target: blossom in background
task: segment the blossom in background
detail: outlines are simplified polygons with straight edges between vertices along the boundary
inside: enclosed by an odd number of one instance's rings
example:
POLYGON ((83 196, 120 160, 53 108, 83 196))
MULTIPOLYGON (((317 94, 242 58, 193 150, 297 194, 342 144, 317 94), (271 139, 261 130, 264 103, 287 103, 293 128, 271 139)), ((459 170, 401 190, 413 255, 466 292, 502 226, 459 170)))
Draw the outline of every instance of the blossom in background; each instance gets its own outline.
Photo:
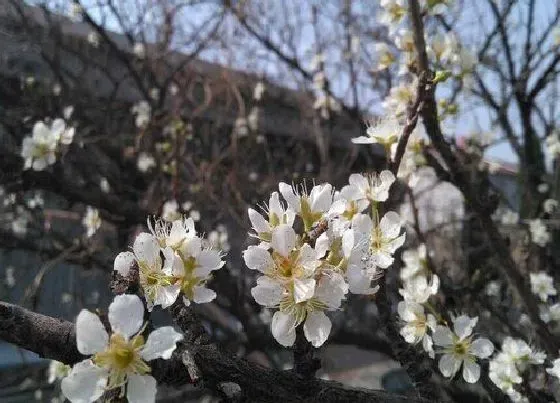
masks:
POLYGON ((136 103, 131 109, 132 114, 135 115, 135 124, 138 128, 142 128, 146 126, 149 122, 151 117, 151 106, 147 101, 143 100, 136 103))
POLYGON ((386 43, 376 43, 374 46, 374 51, 377 56, 377 62, 376 71, 380 71, 388 69, 396 60, 396 56, 394 55, 389 47, 386 43))
POLYGON ((539 219, 529 220, 529 230, 531 234, 531 240, 536 244, 542 247, 544 247, 550 242, 551 236, 543 220, 539 219))
POLYGON ((543 209, 546 213, 551 214, 558 209, 559 203, 557 200, 553 199, 546 199, 543 203, 543 209))
POLYGON ((226 252, 230 251, 229 236, 226 227, 220 224, 215 228, 217 229, 212 231, 208 234, 208 238, 207 240, 208 244, 211 248, 220 250, 226 252))
POLYGON ((556 359, 552 362, 553 366, 554 367, 548 368, 546 370, 546 372, 555 377, 559 379, 560 379, 560 358, 558 359, 556 359))
POLYGON ((406 111, 409 104, 414 101, 415 93, 415 83, 402 83, 397 86, 393 86, 390 91, 388 95, 383 102, 383 108, 388 111, 389 111, 397 116, 401 116, 406 111))
POLYGON ((401 328, 400 333, 407 343, 414 344, 419 343, 421 340, 424 349, 432 359, 436 356, 433 350, 433 342, 431 338, 428 334, 428 330, 434 331, 436 327, 436 320, 434 316, 430 314, 426 315, 422 305, 411 301, 401 301, 398 305, 398 313, 403 325, 401 328))
POLYGON ((139 154, 137 162, 137 167, 139 171, 144 173, 148 171, 152 168, 156 166, 156 163, 154 158, 150 155, 146 153, 143 152, 139 154))
POLYGON ((383 119, 373 124, 368 125, 366 132, 367 136, 360 136, 352 139, 351 141, 355 144, 372 144, 377 143, 382 145, 385 147, 389 147, 397 141, 402 131, 402 126, 396 118, 389 118, 387 119, 383 119))
POLYGON ((83 218, 82 223, 86 229, 86 235, 88 238, 94 235, 101 225, 101 219, 99 215, 99 210, 96 209, 89 206, 86 207, 86 213, 83 218))
POLYGON ((552 158, 557 158, 560 154, 560 137, 557 133, 553 133, 546 137, 545 144, 545 149, 548 154, 552 158))
POLYGON ((61 362, 55 360, 51 360, 49 364, 48 371, 48 383, 51 384, 57 380, 65 378, 69 373, 72 367, 61 362))
POLYGON ((392 27, 400 23, 403 18, 406 14, 407 9, 406 6, 406 0, 381 0, 380 4, 381 8, 379 17, 378 18, 379 23, 392 27))
POLYGON ((165 202, 164 203, 162 207, 162 214, 161 216, 163 220, 171 222, 181 218, 181 215, 179 211, 179 206, 176 200, 169 200, 165 202))
POLYGON ((94 31, 91 31, 88 33, 87 40, 93 47, 98 47, 100 43, 100 38, 98 33, 94 31))
POLYGON ((418 275, 411 278, 404 282, 404 288, 398 290, 406 301, 422 304, 428 300, 431 295, 435 295, 439 288, 439 277, 433 274, 430 283, 425 275, 418 275))
POLYGON ((280 192, 288 204, 289 208, 299 215, 303 221, 306 231, 310 231, 314 224, 320 221, 329 210, 333 201, 333 191, 332 187, 329 183, 314 186, 309 193, 304 185, 298 190, 296 186, 291 186, 283 182, 279 184, 280 192))
POLYGON ((453 378, 462 366, 463 368, 462 374, 465 381, 469 383, 476 383, 480 377, 480 367, 476 360, 478 358, 484 359, 490 356, 494 350, 493 344, 488 340, 484 338, 479 338, 474 341, 472 333, 479 317, 471 318, 465 315, 461 315, 453 320, 453 331, 446 326, 438 325, 432 335, 434 344, 443 348, 437 353, 443 353, 438 365, 442 374, 446 377, 453 378))
POLYGON ((404 52, 409 53, 414 52, 415 47, 414 43, 414 39, 412 31, 408 29, 401 28, 395 36, 395 44, 397 48, 404 52))
POLYGON ((546 323, 553 322, 560 322, 560 303, 556 303, 550 306, 541 306, 540 315, 541 319, 546 323))
POLYGON ((553 296, 557 295, 557 291, 554 287, 553 278, 545 272, 542 271, 537 273, 530 273, 530 277, 531 289, 533 293, 540 297, 541 301, 546 302, 549 296, 553 296))
POLYGON ((135 43, 133 47, 133 52, 137 58, 138 57, 140 59, 144 59, 146 55, 146 51, 145 46, 143 43, 135 43))
POLYGON ((109 306, 108 317, 112 333, 108 334, 99 317, 87 310, 82 310, 76 319, 76 339, 79 353, 91 357, 73 366, 68 376, 62 380, 61 387, 64 396, 72 402, 92 402, 98 399, 105 391, 120 388, 122 396, 126 387, 126 397, 130 403, 143 402, 155 402, 156 388, 156 380, 150 375, 151 369, 147 362, 160 358, 169 359, 176 347, 176 343, 184 338, 170 326, 159 328, 150 333, 146 341, 142 334, 144 330, 144 307, 139 297, 135 295, 118 295, 109 306))
POLYGON ((402 259, 404 263, 400 273, 401 280, 405 282, 419 275, 422 275, 427 269, 427 250, 425 244, 421 244, 415 249, 410 248, 404 251, 402 255, 402 259))
POLYGON ((42 121, 35 122, 31 136, 27 136, 23 141, 21 155, 25 159, 24 169, 32 169, 38 171, 43 170, 56 162, 56 153, 59 145, 70 145, 73 139, 75 128, 66 128, 66 122, 62 119, 55 119, 49 126, 42 121))
POLYGON ((514 387, 522 382, 522 379, 515 367, 508 365, 496 360, 491 360, 489 366, 489 377, 492 382, 500 389, 509 395, 514 391, 514 387))
POLYGON ((518 223, 519 219, 519 214, 516 212, 510 209, 505 209, 501 215, 500 220, 503 225, 513 225, 518 223))

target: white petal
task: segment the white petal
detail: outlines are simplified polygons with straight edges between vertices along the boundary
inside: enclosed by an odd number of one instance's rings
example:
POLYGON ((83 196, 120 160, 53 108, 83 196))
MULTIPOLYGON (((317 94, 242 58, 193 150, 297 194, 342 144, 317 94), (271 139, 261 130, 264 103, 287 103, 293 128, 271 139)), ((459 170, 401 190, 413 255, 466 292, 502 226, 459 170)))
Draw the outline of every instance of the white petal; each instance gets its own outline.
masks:
POLYGON ((67 377, 62 380, 61 385, 62 392, 67 399, 73 403, 89 403, 99 399, 104 392, 107 381, 107 371, 94 365, 92 361, 88 359, 78 363, 74 366, 67 377))
POLYGON ((287 257, 292 250, 295 246, 296 242, 296 234, 292 227, 286 224, 282 224, 275 228, 272 234, 272 239, 271 244, 272 248, 282 256, 287 257))
POLYGON ((203 286, 196 286, 194 287, 193 288, 193 301, 196 303, 200 304, 204 303, 208 303, 215 299, 217 295, 214 291, 203 286))
POLYGON ((195 276, 200 277, 205 277, 210 274, 211 271, 216 270, 222 267, 226 263, 221 260, 220 252, 210 249, 205 249, 200 252, 197 258, 197 262, 199 266, 194 271, 195 276))
POLYGON ((243 255, 244 261, 248 268, 253 270, 257 270, 264 273, 268 270, 274 266, 274 262, 271 257, 269 252, 265 249, 257 246, 249 246, 245 251, 243 255))
POLYGON ((326 212, 330 207, 332 203, 332 185, 328 184, 314 186, 310 194, 311 204, 311 210, 314 212, 326 212))
POLYGON ((481 338, 474 341, 471 345, 470 352, 480 358, 486 358, 490 356, 493 352, 494 348, 493 344, 489 340, 484 338, 481 338))
POLYGON ((479 380, 480 376, 480 366, 475 362, 468 360, 464 360, 463 363, 463 377, 466 382, 471 383, 475 383, 479 380))
MULTIPOLYGON (((162 308, 165 309, 172 305, 176 300, 180 292, 180 284, 174 284, 169 286, 163 287, 158 287, 157 292, 155 298, 153 302, 154 305, 161 305, 162 308)), ((148 310, 151 311, 151 309, 148 310)))
POLYGON ((285 290, 282 285, 266 276, 262 276, 257 279, 257 285, 251 289, 251 293, 253 297, 257 303, 266 307, 276 307, 280 302, 283 296, 285 290))
POLYGON ((158 328, 149 334, 148 338, 141 352, 142 358, 146 361, 150 361, 158 358, 169 359, 176 347, 176 342, 183 340, 183 335, 174 330, 173 326, 166 326, 158 328))
POLYGON ((304 324, 304 333, 306 338, 314 347, 318 347, 322 345, 327 339, 330 333, 332 325, 330 319, 326 316, 324 312, 320 311, 316 311, 308 314, 306 320, 304 324))
POLYGON ((472 318, 466 315, 461 315, 454 319, 453 324, 454 322, 454 330, 458 337, 462 340, 467 337, 471 335, 474 328, 478 320, 478 317, 472 318))
POLYGON ((401 230, 401 218, 396 212, 390 211, 384 215, 379 224, 381 231, 385 237, 389 239, 393 239, 398 237, 401 230))
POLYGON ((202 249, 202 240, 198 237, 194 236, 194 237, 186 239, 183 243, 181 247, 181 251, 184 257, 198 257, 202 249))
POLYGON ((453 377, 459 369, 462 362, 458 360, 451 354, 444 354, 440 359, 438 366, 442 374, 446 377, 453 377))
POLYGON ((325 256, 325 255, 329 248, 329 239, 326 233, 322 233, 316 241, 315 244, 315 258, 320 259, 325 256))
POLYGON ((155 379, 150 375, 146 375, 130 374, 128 377, 127 396, 128 403, 151 403, 155 402, 156 393, 157 389, 156 387, 157 383, 155 379))
POLYGON ((151 267, 156 266, 158 262, 160 250, 160 246, 156 238, 152 234, 148 233, 140 233, 136 238, 133 246, 133 250, 136 257, 139 261, 144 263, 151 267))
POLYGON ((299 198, 294 192, 292 186, 282 182, 279 183, 279 188, 280 192, 288 204, 290 208, 296 212, 300 212, 300 205, 299 198))
POLYGON ((282 205, 281 205, 278 192, 273 192, 269 200, 269 213, 272 214, 276 214, 280 219, 283 214, 284 213, 282 205))
POLYGON ((440 325, 438 325, 435 330, 432 337, 435 344, 439 346, 448 346, 453 344, 453 333, 448 327, 440 325))
POLYGON ((76 321, 76 329, 77 347, 80 353, 86 355, 90 355, 102 351, 107 347, 109 338, 108 334, 97 315, 89 311, 84 309, 79 314, 76 321))
POLYGON ((294 344, 296 336, 295 332, 296 322, 295 316, 278 311, 273 315, 271 326, 271 330, 274 337, 278 343, 286 347, 288 347, 294 344))
POLYGON ((348 291, 349 287, 346 283, 342 275, 335 273, 322 276, 317 285, 315 292, 315 297, 327 305, 329 309, 337 309, 340 307, 341 303, 348 291))
POLYGON ((133 252, 122 252, 118 254, 114 261, 114 270, 118 272, 121 276, 127 276, 130 269, 134 264, 135 258, 133 252))
POLYGON ((144 307, 139 297, 135 295, 117 295, 109 306, 108 317, 113 333, 118 333, 128 338, 130 338, 139 331, 143 323, 144 311, 144 307))
POLYGON ((295 303, 298 303, 309 300, 314 296, 316 280, 312 278, 308 279, 293 279, 294 299, 295 303))
POLYGON ((355 241, 354 231, 353 229, 349 229, 344 232, 342 239, 342 248, 344 257, 349 258, 351 255, 354 247, 355 241))
POLYGON ((352 222, 352 229, 359 233, 364 233, 369 235, 372 229, 373 225, 371 218, 366 214, 358 214, 353 217, 352 222))
POLYGON ((248 215, 253 228, 257 233, 270 232, 271 229, 269 224, 267 220, 259 213, 253 209, 249 208, 248 211, 248 215))
POLYGON ((435 355, 435 353, 433 347, 433 343, 432 338, 428 335, 424 335, 423 340, 422 338, 422 343, 424 351, 427 352, 430 358, 434 359, 435 355))
POLYGON ((403 233, 402 235, 397 238, 393 240, 389 243, 388 248, 390 253, 393 253, 403 245, 405 241, 406 233, 403 233))

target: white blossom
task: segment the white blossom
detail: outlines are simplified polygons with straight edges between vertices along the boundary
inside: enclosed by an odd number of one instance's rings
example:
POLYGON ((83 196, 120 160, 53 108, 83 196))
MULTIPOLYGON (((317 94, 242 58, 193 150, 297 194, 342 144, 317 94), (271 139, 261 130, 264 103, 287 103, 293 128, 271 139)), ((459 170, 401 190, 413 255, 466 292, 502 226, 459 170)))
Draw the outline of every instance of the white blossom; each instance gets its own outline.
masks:
POLYGON ((37 171, 43 170, 56 162, 56 155, 58 144, 67 145, 72 142, 74 134, 74 128, 67 128, 63 119, 55 119, 49 127, 42 121, 36 122, 31 135, 23 139, 21 155, 25 161, 24 169, 32 168, 37 171))
POLYGON ((413 83, 410 84, 402 83, 397 86, 392 87, 389 94, 383 102, 384 109, 393 114, 399 116, 406 112, 409 103, 413 102, 415 95, 415 84, 413 83))
POLYGON ((135 43, 133 47, 133 52, 137 58, 138 57, 140 59, 144 59, 146 55, 146 51, 145 46, 143 43, 135 43))
POLYGON ((348 187, 342 190, 352 194, 352 199, 356 201, 365 200, 372 202, 381 202, 386 201, 389 195, 389 190, 396 179, 392 172, 384 169, 380 174, 375 173, 367 175, 357 174, 350 174, 348 187))
POLYGON ((401 232, 401 221, 400 217, 397 213, 390 211, 384 215, 378 223, 374 223, 368 215, 363 214, 359 214, 354 217, 352 221, 352 227, 367 244, 367 267, 376 266, 384 269, 389 267, 394 261, 393 255, 397 249, 401 247, 404 243, 406 234, 401 232))
POLYGON ((333 201, 333 190, 331 185, 327 183, 314 186, 308 194, 306 187, 302 186, 299 191, 295 186, 294 187, 282 182, 279 185, 280 192, 288 204, 289 208, 299 215, 303 221, 306 231, 309 231, 316 223, 320 221, 329 210, 333 201))
POLYGON ((101 225, 101 219, 99 215, 99 211, 97 209, 87 206, 85 215, 82 221, 83 224, 86 229, 86 236, 89 238, 95 234, 101 225))
POLYGON ((404 288, 398 290, 402 297, 407 301, 423 304, 428 300, 431 295, 435 295, 439 288, 439 277, 434 274, 429 283, 427 276, 419 275, 415 276, 404 282, 404 288))
POLYGON ((400 333, 407 343, 414 344, 422 342, 424 349, 432 359, 435 355, 432 346, 432 342, 431 338, 428 334, 428 330, 434 331, 436 327, 436 320, 434 316, 430 314, 426 315, 424 311, 424 307, 420 304, 410 301, 401 301, 398 305, 398 310, 399 316, 404 325, 401 328, 400 333))
POLYGON ((155 402, 156 388, 156 380, 149 374, 150 368, 147 362, 160 358, 169 359, 176 347, 176 343, 184 338, 170 326, 159 328, 150 333, 146 341, 143 336, 144 326, 144 308, 140 298, 135 295, 118 295, 109 307, 108 318, 113 332, 109 335, 98 316, 87 310, 82 310, 76 321, 76 334, 77 346, 80 353, 91 357, 73 366, 68 376, 62 380, 61 387, 64 396, 72 402, 92 402, 100 398, 105 391, 119 388, 124 396, 125 387, 127 400, 132 403, 144 403, 155 402))
POLYGON ((546 372, 555 377, 559 379, 560 379, 560 357, 559 359, 555 359, 552 363, 553 365, 554 366, 550 368, 546 368, 546 372))
POLYGON ((100 38, 98 33, 94 31, 90 31, 88 34, 87 39, 90 44, 94 47, 98 47, 100 43, 100 38))
POLYGON ((143 100, 136 103, 131 109, 132 114, 135 115, 135 124, 138 128, 142 128, 146 126, 149 122, 151 117, 151 106, 147 101, 143 100))
POLYGON ((403 127, 396 118, 388 118, 380 120, 377 122, 369 125, 366 132, 367 136, 362 136, 354 138, 351 141, 355 144, 372 144, 377 143, 389 148, 394 143, 398 141, 403 127))
POLYGON ((553 296, 557 295, 557 291, 554 287, 553 278, 545 272, 542 271, 537 273, 530 273, 530 277, 531 289, 533 293, 540 297, 541 301, 546 302, 549 296, 553 296))
POLYGON ((386 43, 376 43, 374 46, 374 51, 377 56, 377 62, 376 71, 380 71, 388 69, 396 60, 395 56, 389 47, 386 43))
POLYGON ((555 132, 546 137, 545 144, 545 149, 548 155, 552 158, 557 158, 560 154, 560 136, 555 132))
POLYGON ((469 383, 476 383, 480 377, 480 367, 476 360, 478 358, 484 359, 490 356, 494 350, 493 344, 488 340, 484 338, 480 338, 473 340, 472 332, 478 320, 478 317, 472 318, 465 315, 461 315, 453 320, 453 331, 446 326, 438 325, 435 330, 432 337, 435 345, 442 347, 441 353, 443 353, 438 365, 441 372, 445 377, 453 378, 459 369, 463 366, 463 379, 469 383))
POLYGON ((139 171, 144 173, 148 171, 152 168, 156 166, 156 162, 154 158, 150 155, 146 153, 143 152, 139 154, 137 162, 137 167, 139 171))
POLYGON ((551 236, 543 220, 539 219, 529 220, 529 230, 531 234, 531 240, 536 244, 542 247, 544 247, 550 242, 551 236))
POLYGON ((280 200, 278 192, 273 192, 270 197, 268 206, 264 206, 263 210, 266 215, 266 219, 262 214, 251 208, 248 209, 248 215, 254 232, 254 236, 265 242, 271 242, 272 230, 282 224, 286 224, 292 227, 296 213, 291 209, 286 206, 284 206, 280 200))
POLYGON ((546 199, 543 203, 543 209, 546 213, 551 214, 558 209, 559 203, 557 200, 553 199, 546 199))

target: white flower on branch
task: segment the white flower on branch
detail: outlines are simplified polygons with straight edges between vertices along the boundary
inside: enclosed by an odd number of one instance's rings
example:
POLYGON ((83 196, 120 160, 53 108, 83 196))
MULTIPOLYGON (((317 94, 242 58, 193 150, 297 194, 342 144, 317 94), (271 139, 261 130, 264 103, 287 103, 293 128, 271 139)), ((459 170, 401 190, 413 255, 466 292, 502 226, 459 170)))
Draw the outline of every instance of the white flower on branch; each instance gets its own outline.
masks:
POLYGON ((152 168, 156 166, 156 162, 154 158, 150 155, 146 153, 143 152, 139 154, 137 162, 137 167, 140 172, 145 173, 149 171, 152 168))
POLYGON ((296 213, 292 210, 283 205, 279 198, 278 192, 273 192, 269 200, 268 206, 263 208, 268 218, 265 218, 262 214, 251 208, 248 209, 248 215, 255 233, 254 236, 264 242, 271 242, 272 230, 282 224, 286 224, 292 227, 296 213))
POLYGON ((354 200, 366 200, 370 202, 381 202, 386 201, 389 195, 389 190, 396 179, 392 172, 384 169, 380 174, 375 173, 367 175, 355 174, 350 175, 349 180, 349 190, 345 187, 347 192, 352 194, 354 200))
POLYGON ((367 245, 367 267, 376 266, 384 269, 389 267, 394 261, 393 255, 404 243, 406 234, 401 232, 401 221, 400 217, 396 212, 390 211, 378 222, 374 223, 368 215, 363 214, 359 214, 354 217, 352 221, 352 227, 367 245))
POLYGON ((419 343, 421 340, 424 350, 428 353, 431 358, 434 358, 433 343, 431 338, 428 334, 428 330, 434 331, 436 327, 436 320, 434 316, 430 314, 426 315, 422 305, 411 301, 401 301, 398 305, 398 311, 400 319, 404 322, 401 328, 400 333, 407 343, 414 344, 419 343))
POLYGON ((438 291, 439 287, 439 277, 433 274, 430 283, 427 277, 422 275, 418 275, 404 282, 404 288, 398 290, 399 292, 407 302, 408 301, 423 304, 428 300, 431 295, 435 295, 438 291))
POLYGON ((71 367, 61 362, 55 360, 51 360, 49 364, 48 371, 48 383, 51 384, 57 380, 65 378, 70 373, 71 367))
POLYGON ((149 122, 151 118, 151 106, 147 101, 143 100, 135 104, 131 109, 132 114, 135 115, 135 125, 139 128, 144 128, 149 122))
POLYGON ((546 370, 546 372, 551 375, 559 379, 560 379, 560 358, 558 359, 556 359, 552 362, 553 366, 554 367, 548 368, 546 370))
POLYGON ((23 141, 21 155, 25 161, 24 169, 32 169, 38 171, 43 170, 56 162, 56 153, 59 145, 70 145, 73 139, 75 128, 66 128, 66 122, 62 119, 55 119, 49 126, 42 121, 35 123, 31 136, 26 137, 23 141))
POLYGON ((374 51, 377 57, 377 65, 374 71, 382 71, 388 69, 396 60, 395 56, 389 47, 386 43, 376 43, 374 46, 374 51))
POLYGON ((534 219, 529 221, 529 229, 531 236, 531 241, 539 246, 544 247, 550 242, 551 237, 550 233, 547 229, 546 224, 540 219, 534 219))
POLYGON ((439 362, 439 368, 442 374, 446 377, 453 378, 463 365, 462 375, 465 381, 469 383, 476 383, 480 377, 480 367, 476 359, 479 358, 483 359, 488 357, 494 352, 494 346, 488 339, 480 338, 475 340, 472 334, 474 327, 478 321, 478 317, 472 318, 465 315, 461 315, 453 320, 454 327, 454 331, 445 326, 438 325, 435 330, 432 337, 435 345, 443 347, 440 352, 443 354, 439 362))
POLYGON ((76 321, 76 330, 77 346, 80 353, 90 357, 74 366, 66 378, 62 380, 61 386, 64 396, 72 402, 92 402, 100 398, 105 391, 120 388, 120 397, 125 395, 130 403, 142 403, 155 402, 156 388, 156 380, 149 374, 151 370, 147 362, 160 358, 169 359, 176 347, 176 343, 184 338, 170 326, 159 328, 150 333, 146 341, 142 334, 144 330, 144 307, 139 297, 135 295, 121 295, 116 297, 109 307, 108 317, 112 332, 108 334, 99 317, 87 310, 82 310, 76 321))
POLYGON ((397 142, 402 132, 403 127, 396 118, 390 118, 386 119, 382 119, 375 123, 369 125, 366 132, 367 136, 360 136, 352 139, 351 141, 355 144, 373 144, 377 143, 389 148, 393 143, 397 142))
POLYGON ((546 302, 549 296, 553 296, 557 295, 557 291, 554 287, 553 278, 543 271, 536 273, 530 273, 530 277, 531 289, 533 293, 540 297, 541 301, 546 302))
POLYGON ((325 214, 329 211, 333 201, 333 190, 331 185, 327 183, 314 186, 309 193, 304 185, 298 190, 296 186, 291 186, 283 182, 279 184, 280 192, 288 204, 289 208, 299 215, 303 221, 306 232, 311 230, 314 225, 323 219, 325 214))

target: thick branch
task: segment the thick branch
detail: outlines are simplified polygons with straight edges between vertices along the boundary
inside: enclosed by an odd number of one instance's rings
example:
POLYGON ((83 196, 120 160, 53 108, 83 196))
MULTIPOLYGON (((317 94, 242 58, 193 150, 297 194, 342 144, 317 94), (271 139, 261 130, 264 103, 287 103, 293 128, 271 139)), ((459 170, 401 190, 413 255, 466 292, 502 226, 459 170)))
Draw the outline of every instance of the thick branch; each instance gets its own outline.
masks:
MULTIPOLYGON (((381 391, 353 389, 345 388, 342 384, 315 379, 309 380, 301 379, 289 371, 280 371, 268 369, 242 359, 224 353, 212 344, 200 343, 194 340, 187 340, 168 361, 157 360, 152 367, 152 373, 158 382, 178 385, 189 381, 185 367, 186 356, 193 358, 201 378, 205 386, 215 389, 223 389, 224 383, 236 383, 241 389, 241 398, 264 402, 282 401, 333 402, 347 401, 356 402, 386 402, 421 401, 420 399, 400 396, 381 391)), ((70 322, 35 313, 15 305, 0 302, 0 339, 37 353, 42 357, 56 360, 69 364, 73 364, 85 358, 77 350, 74 325, 70 322)))

